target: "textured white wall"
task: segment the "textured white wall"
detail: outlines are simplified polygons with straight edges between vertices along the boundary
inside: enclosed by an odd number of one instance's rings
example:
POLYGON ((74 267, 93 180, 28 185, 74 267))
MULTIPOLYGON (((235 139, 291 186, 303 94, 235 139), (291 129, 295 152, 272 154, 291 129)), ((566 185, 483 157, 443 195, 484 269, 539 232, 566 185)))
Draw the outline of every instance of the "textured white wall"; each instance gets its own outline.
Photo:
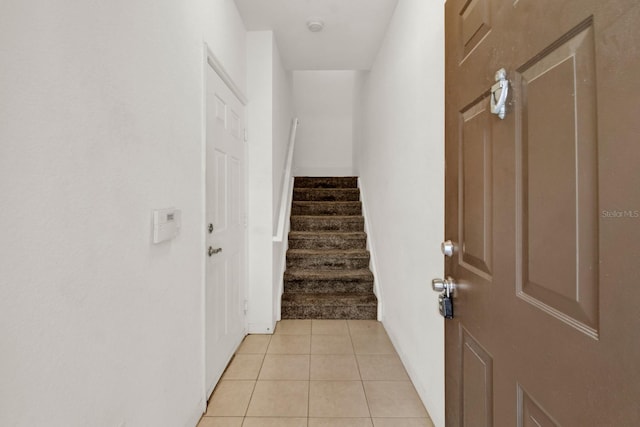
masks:
POLYGON ((232 77, 234 81, 241 89, 245 91, 247 70, 246 63, 246 31, 241 17, 235 4, 234 0, 191 0, 197 2, 202 12, 200 16, 205 40, 220 62, 224 65, 225 69, 232 77))
POLYGON ((294 161, 296 175, 323 176, 353 175, 353 96, 356 71, 293 71, 294 105, 300 121, 294 161))
POLYGON ((284 242, 273 243, 274 226, 278 213, 280 198, 282 169, 284 165, 290 124, 293 117, 290 74, 282 66, 276 43, 272 31, 253 31, 247 33, 247 75, 249 103, 249 233, 249 310, 248 317, 250 333, 272 333, 278 313, 276 311, 278 304, 278 278, 284 242))
MULTIPOLYGON (((272 172, 273 204, 272 237, 276 232, 282 207, 282 198, 288 196, 282 192, 286 166, 292 120, 295 116, 293 102, 293 85, 292 72, 285 69, 283 65, 277 44, 274 39, 273 66, 273 125, 272 172)), ((281 289, 283 281, 283 269, 288 243, 286 234, 281 241, 273 241, 272 257, 273 255, 272 308, 277 321, 280 317, 280 305, 281 289)), ((285 213, 289 206, 285 206, 285 213)), ((284 219, 289 222, 289 217, 284 219)))
POLYGON ((272 217, 273 213, 272 178, 273 93, 273 33, 269 31, 247 32, 247 79, 249 103, 249 132, 248 153, 249 175, 249 192, 251 196, 249 202, 249 304, 248 319, 249 333, 272 333, 276 318, 271 302, 273 297, 272 286, 273 269, 272 252, 272 217))
POLYGON ((136 0, 100 2, 37 1, 4 0, 0 5, 0 49, 3 59, 0 74, 0 220, 5 226, 0 255, 0 426, 155 426, 194 426, 203 408, 202 237, 203 230, 202 125, 203 40, 207 41, 240 86, 244 86, 244 30, 232 0, 185 2, 136 0), (158 245, 151 244, 151 209, 170 206, 183 209, 183 228, 176 240, 158 245), (217 22, 204 28, 204 22, 217 22))
POLYGON ((371 233, 370 237, 377 261, 377 280, 384 301, 383 321, 407 368, 413 381, 436 425, 444 427, 444 347, 443 320, 438 313, 436 294, 430 289, 430 280, 443 274, 443 258, 438 247, 443 238, 444 208, 444 39, 443 1, 439 0, 400 0, 372 70, 365 79, 363 104, 363 130, 356 142, 355 163, 362 182, 371 233))
POLYGON ((273 147, 272 151, 273 171, 272 177, 273 193, 273 200, 274 230, 277 226, 276 222, 278 218, 282 194, 282 187, 285 171, 285 166, 291 127, 292 119, 294 115, 293 98, 293 87, 292 72, 284 69, 277 45, 274 40, 273 67, 273 147))

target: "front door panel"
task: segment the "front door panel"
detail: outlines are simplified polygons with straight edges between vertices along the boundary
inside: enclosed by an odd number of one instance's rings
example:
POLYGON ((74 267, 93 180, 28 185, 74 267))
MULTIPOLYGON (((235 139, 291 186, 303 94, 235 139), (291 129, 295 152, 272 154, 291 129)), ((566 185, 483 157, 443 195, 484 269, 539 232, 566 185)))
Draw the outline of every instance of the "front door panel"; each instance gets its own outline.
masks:
POLYGON ((445 262, 445 273, 458 282, 454 297, 454 319, 446 322, 446 424, 451 427, 488 426, 633 426, 640 420, 640 315, 640 287, 634 285, 640 275, 640 113, 640 25, 640 2, 636 0, 513 0, 447 0, 446 5, 446 237, 457 243, 457 252, 445 262), (491 113, 489 106, 495 72, 505 67, 511 90, 504 120, 491 113))
POLYGON ((462 112, 460 116, 462 122, 460 135, 459 182, 459 204, 460 208, 459 229, 460 257, 458 265, 490 281, 492 266, 493 235, 492 206, 492 155, 491 118, 488 97, 482 97, 479 101, 473 104, 462 112))
POLYGON ((597 132, 594 33, 592 20, 588 20, 564 36, 519 70, 514 79, 519 98, 516 114, 521 124, 516 137, 518 191, 521 195, 517 224, 519 232, 517 238, 518 258, 517 287, 519 296, 541 309, 592 336, 597 337, 598 310, 598 205, 597 132), (554 242, 552 251, 545 242, 554 242))

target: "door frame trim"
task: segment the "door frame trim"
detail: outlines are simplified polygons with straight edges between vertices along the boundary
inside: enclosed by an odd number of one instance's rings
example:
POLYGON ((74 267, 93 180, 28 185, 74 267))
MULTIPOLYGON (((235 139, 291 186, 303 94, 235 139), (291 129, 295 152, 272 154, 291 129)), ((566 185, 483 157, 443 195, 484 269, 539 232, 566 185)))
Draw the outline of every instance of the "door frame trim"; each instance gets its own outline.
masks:
POLYGON ((222 64, 210 49, 206 42, 205 45, 205 51, 206 63, 213 68, 213 69, 219 76, 237 98, 241 102, 243 106, 246 106, 248 102, 248 98, 246 96, 228 73, 222 64))

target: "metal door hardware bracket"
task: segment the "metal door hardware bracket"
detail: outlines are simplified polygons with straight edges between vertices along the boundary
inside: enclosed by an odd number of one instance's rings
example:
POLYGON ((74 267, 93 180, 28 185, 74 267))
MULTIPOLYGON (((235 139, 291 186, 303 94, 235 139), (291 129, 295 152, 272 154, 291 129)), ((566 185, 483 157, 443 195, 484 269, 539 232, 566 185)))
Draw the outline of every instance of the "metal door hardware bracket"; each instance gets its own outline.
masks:
POLYGON ((495 77, 496 84, 492 85, 490 99, 491 109, 491 113, 498 115, 499 119, 504 119, 506 114, 506 103, 509 87, 509 82, 506 77, 506 70, 503 68, 496 72, 495 77))

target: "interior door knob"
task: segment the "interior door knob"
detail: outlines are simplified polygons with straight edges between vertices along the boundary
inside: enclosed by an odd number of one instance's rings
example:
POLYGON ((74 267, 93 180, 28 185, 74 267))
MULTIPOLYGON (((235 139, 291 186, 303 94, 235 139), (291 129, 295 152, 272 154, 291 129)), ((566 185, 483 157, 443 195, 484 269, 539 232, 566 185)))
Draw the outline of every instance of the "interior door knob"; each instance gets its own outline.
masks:
POLYGON ((210 246, 208 250, 208 254, 210 257, 215 254, 222 252, 222 248, 214 248, 210 246))

